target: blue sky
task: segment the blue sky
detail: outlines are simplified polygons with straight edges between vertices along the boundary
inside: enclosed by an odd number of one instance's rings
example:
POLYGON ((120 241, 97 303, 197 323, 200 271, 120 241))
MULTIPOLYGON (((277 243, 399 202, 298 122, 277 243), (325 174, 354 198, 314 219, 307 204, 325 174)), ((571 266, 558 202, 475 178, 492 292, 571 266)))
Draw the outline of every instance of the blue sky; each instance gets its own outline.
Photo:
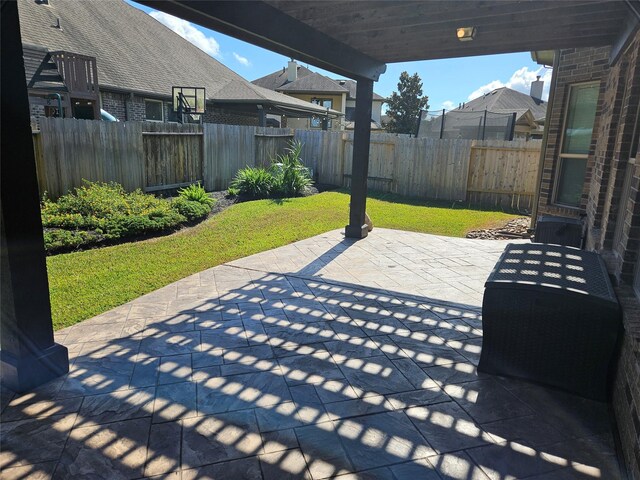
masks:
MULTIPOLYGON (((504 86, 528 93, 531 80, 535 80, 536 75, 541 75, 545 81, 544 98, 548 95, 551 71, 532 62, 529 52, 523 53, 441 60, 388 64, 386 72, 374 86, 375 92, 383 96, 388 96, 396 90, 400 73, 405 70, 412 74, 417 72, 423 82, 423 93, 429 96, 429 104, 431 110, 456 108, 459 103, 467 101, 491 90, 504 86)), ((287 64, 288 58, 230 37, 154 10, 131 1, 126 0, 132 5, 146 12, 194 44, 231 69, 250 81, 254 80, 281 68, 287 64)), ((333 74, 309 65, 310 68, 333 78, 338 78, 333 74)))

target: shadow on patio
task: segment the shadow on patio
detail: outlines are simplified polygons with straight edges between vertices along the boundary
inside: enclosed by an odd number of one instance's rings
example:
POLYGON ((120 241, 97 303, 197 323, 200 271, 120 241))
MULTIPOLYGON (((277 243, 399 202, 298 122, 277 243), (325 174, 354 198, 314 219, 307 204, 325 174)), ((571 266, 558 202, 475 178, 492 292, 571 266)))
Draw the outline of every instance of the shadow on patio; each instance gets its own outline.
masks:
MULTIPOLYGON (((168 478, 261 479, 305 478, 322 479, 355 472, 346 478, 414 479, 615 478, 620 477, 605 405, 507 379, 475 374, 481 345, 482 326, 478 307, 424 297, 411 297, 345 283, 332 283, 223 265, 196 275, 58 333, 59 340, 70 348, 71 373, 28 394, 3 398, 1 467, 3 478, 133 478, 167 474, 168 478)), ((324 260, 336 258, 329 251, 324 260)))

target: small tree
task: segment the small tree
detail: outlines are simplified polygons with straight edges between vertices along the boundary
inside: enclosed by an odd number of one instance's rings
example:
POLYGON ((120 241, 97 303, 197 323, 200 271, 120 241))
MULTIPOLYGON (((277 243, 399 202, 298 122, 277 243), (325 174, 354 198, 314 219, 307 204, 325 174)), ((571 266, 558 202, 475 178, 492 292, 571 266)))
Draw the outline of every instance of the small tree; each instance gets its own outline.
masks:
POLYGON ((387 132, 396 133, 410 134, 415 133, 420 110, 429 108, 428 101, 428 96, 423 96, 422 81, 416 72, 410 77, 407 71, 401 73, 398 85, 398 92, 393 92, 388 101, 387 115, 390 117, 390 121, 385 125, 387 132))

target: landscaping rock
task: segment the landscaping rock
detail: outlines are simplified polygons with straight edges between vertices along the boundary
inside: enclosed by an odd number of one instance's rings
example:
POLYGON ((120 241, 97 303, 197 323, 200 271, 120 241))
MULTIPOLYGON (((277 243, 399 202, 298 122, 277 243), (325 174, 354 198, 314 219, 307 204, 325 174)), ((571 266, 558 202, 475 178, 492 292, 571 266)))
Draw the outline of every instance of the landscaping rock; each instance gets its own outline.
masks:
POLYGON ((491 229, 474 230, 467 233, 466 238, 480 239, 501 240, 531 238, 531 233, 529 232, 530 224, 530 218, 526 217, 521 217, 509 221, 503 226, 491 229))

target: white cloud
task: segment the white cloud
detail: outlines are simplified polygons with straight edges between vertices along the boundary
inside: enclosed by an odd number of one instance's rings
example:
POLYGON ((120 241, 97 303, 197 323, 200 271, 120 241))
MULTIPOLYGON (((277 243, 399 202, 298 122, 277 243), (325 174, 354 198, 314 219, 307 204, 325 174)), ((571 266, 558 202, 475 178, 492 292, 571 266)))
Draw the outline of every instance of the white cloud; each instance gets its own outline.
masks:
POLYGON ((442 101, 441 108, 447 110, 451 110, 457 107, 454 103, 454 102, 450 100, 447 100, 443 102, 442 101))
POLYGON ((233 52, 233 55, 237 62, 246 67, 252 66, 249 60, 247 58, 240 55, 235 52, 233 52))
POLYGON ((163 12, 153 11, 148 14, 194 45, 213 57, 222 58, 220 51, 220 47, 217 41, 212 37, 206 35, 189 22, 163 12))
POLYGON ((551 83, 551 70, 542 66, 536 70, 531 70, 527 67, 523 67, 515 72, 507 82, 503 82, 500 80, 494 80, 487 84, 480 87, 468 96, 469 101, 479 97, 484 94, 501 87, 507 87, 523 93, 529 93, 531 82, 535 81, 538 74, 544 82, 543 94, 542 96, 545 101, 548 99, 550 83, 551 83))

